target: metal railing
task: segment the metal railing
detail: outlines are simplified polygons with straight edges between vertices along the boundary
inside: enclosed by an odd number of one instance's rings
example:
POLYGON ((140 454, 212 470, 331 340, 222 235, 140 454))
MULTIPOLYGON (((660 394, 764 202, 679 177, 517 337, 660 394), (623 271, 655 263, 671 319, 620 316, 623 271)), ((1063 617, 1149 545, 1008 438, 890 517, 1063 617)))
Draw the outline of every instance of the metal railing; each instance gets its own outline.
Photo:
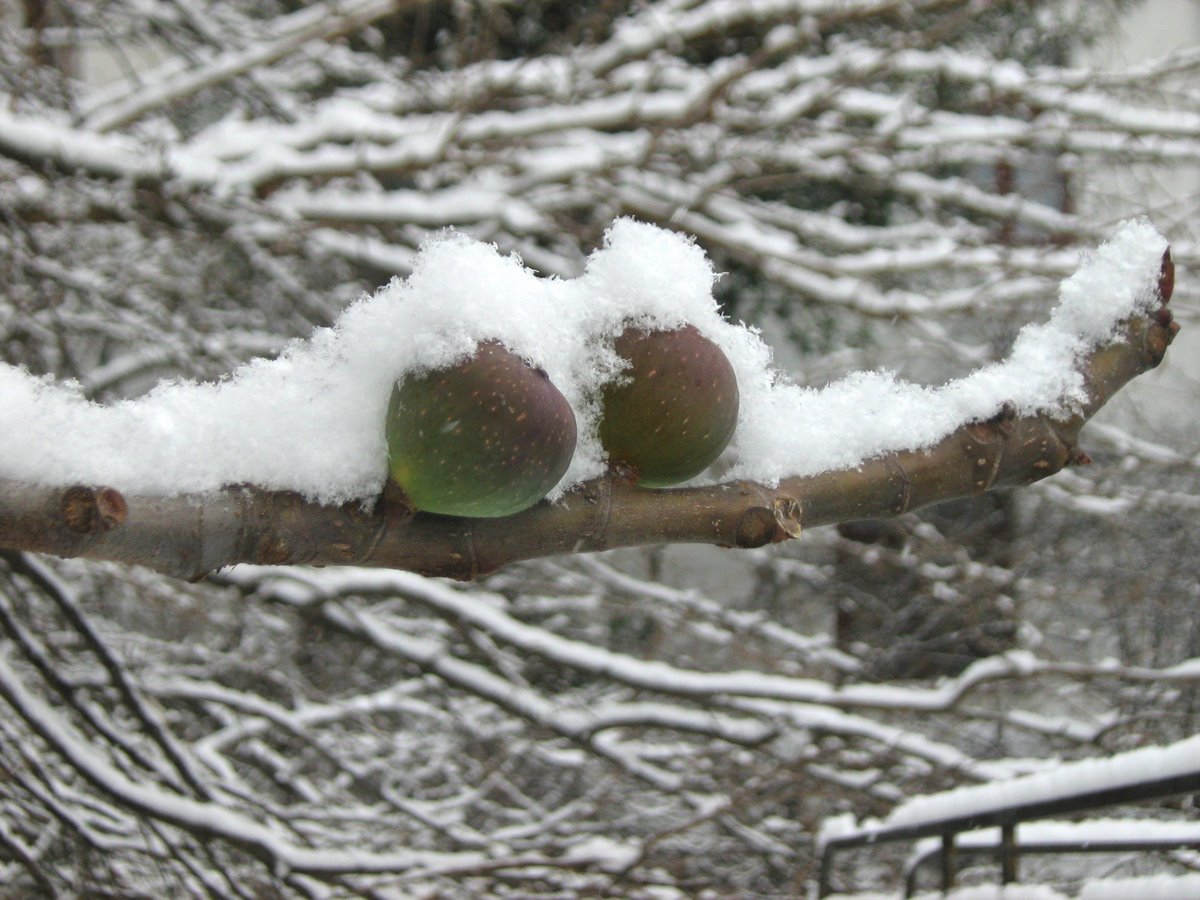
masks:
MULTIPOLYGON (((1080 826, 1075 836, 1039 837, 1039 829, 1026 827, 1017 834, 1015 825, 1010 852, 1011 872, 1001 871, 1002 883, 1010 883, 1017 878, 1017 858, 1037 855, 1148 852, 1187 849, 1200 849, 1200 822, 1170 823, 1187 826, 1188 833, 1168 836, 1140 835, 1137 830, 1161 822, 1131 819, 1119 823, 1132 831, 1128 835, 1112 836, 1110 819, 1103 821, 1106 828, 1102 835, 1088 834, 1087 823, 1054 823, 1060 825, 1080 826)), ((910 897, 917 892, 919 873, 932 862, 942 863, 943 847, 939 842, 923 850, 919 845, 905 867, 905 897, 910 897)), ((956 842, 954 851, 958 859, 968 856, 993 856, 1002 862, 1002 840, 979 840, 979 834, 969 833, 956 842)))
MULTIPOLYGON (((900 841, 912 841, 928 837, 940 837, 940 846, 933 853, 940 861, 940 880, 942 891, 953 887, 958 866, 959 850, 956 837, 963 832, 995 826, 1000 827, 1000 840, 993 848, 960 848, 968 854, 987 853, 997 856, 1002 884, 1017 881, 1019 857, 1023 853, 1046 852, 1070 852, 1063 843, 1055 842, 1052 850, 1034 842, 1025 847, 1018 842, 1017 827, 1020 823, 1132 803, 1165 799, 1180 795, 1200 792, 1200 762, 1198 758, 1196 771, 1091 790, 1045 800, 1029 801, 976 813, 958 815, 911 824, 862 828, 826 839, 822 845, 819 874, 819 897, 831 894, 834 861, 837 854, 850 849, 900 841)), ((1200 846, 1200 840, 1182 838, 1177 840, 1113 841, 1111 845, 1121 844, 1120 849, 1175 849, 1200 846)), ((1114 852, 1098 850, 1099 842, 1080 842, 1073 852, 1114 852)), ((915 865, 906 880, 906 897, 915 889, 915 865)))

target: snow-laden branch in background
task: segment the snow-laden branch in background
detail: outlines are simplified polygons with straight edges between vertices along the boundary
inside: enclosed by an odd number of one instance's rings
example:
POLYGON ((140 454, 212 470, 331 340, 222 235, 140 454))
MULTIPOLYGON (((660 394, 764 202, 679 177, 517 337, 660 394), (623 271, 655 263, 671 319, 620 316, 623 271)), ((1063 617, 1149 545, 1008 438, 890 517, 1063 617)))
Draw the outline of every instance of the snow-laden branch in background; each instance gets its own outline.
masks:
POLYGON ((1164 239, 1147 222, 1127 222, 1061 286, 1059 304, 1046 322, 1023 328, 1008 358, 937 388, 906 383, 885 372, 858 373, 820 390, 796 386, 770 366, 770 351, 754 331, 720 318, 711 291, 714 274, 704 254, 689 240, 647 225, 621 219, 576 280, 542 279, 493 248, 455 235, 426 246, 411 276, 350 307, 337 323, 271 361, 254 361, 218 384, 163 384, 143 398, 106 407, 85 400, 77 386, 53 384, 13 368, 0 369, 0 477, 8 483, 0 510, 0 545, 145 562, 191 576, 235 562, 352 562, 471 577, 514 559, 642 543, 700 541, 746 547, 795 536, 800 526, 903 512, 934 501, 1041 478, 1083 458, 1074 447, 1081 426, 1122 384, 1159 362, 1178 328, 1166 306, 1174 281, 1164 239), (466 521, 445 517, 405 517, 367 508, 383 488, 386 452, 382 424, 390 387, 406 373, 448 364, 486 340, 498 340, 545 370, 575 409, 581 437, 572 465, 549 500, 514 518, 466 521), (724 349, 737 375, 742 402, 734 441, 706 485, 660 492, 639 489, 607 475, 597 433, 596 395, 619 366, 610 342, 630 322, 667 328, 690 322, 724 349), (62 502, 94 506, 101 526, 64 524, 62 502), (107 486, 93 495, 59 489, 78 484, 107 486))
POLYGON ((186 99, 196 93, 275 62, 312 42, 328 40, 360 29, 364 26, 395 11, 402 5, 400 0, 352 0, 348 2, 319 4, 282 17, 271 24, 270 33, 245 47, 222 52, 193 66, 184 66, 174 60, 142 76, 136 84, 113 95, 98 97, 85 108, 83 125, 90 130, 104 132, 123 127, 152 111, 186 99))
MULTIPOLYGON (((306 608, 348 597, 403 598, 463 627, 483 631, 499 643, 514 648, 523 659, 538 657, 572 670, 628 686, 641 693, 704 701, 706 710, 714 699, 757 699, 841 709, 929 713, 953 710, 980 688, 1003 681, 1038 677, 1107 678, 1129 681, 1193 683, 1200 679, 1200 659, 1161 669, 1106 663, 1085 664, 1039 659, 1028 651, 1013 651, 974 662, 954 678, 945 679, 935 686, 859 683, 837 686, 821 680, 745 670, 713 672, 644 660, 584 641, 568 638, 522 621, 509 612, 510 604, 503 595, 474 589, 468 591, 409 572, 372 571, 356 568, 333 568, 318 570, 281 570, 242 565, 219 577, 260 598, 306 608)), ((703 724, 692 729, 749 745, 766 738, 759 724, 728 720, 706 712, 703 724)), ((575 717, 589 726, 580 732, 589 734, 601 727, 596 720, 617 720, 618 713, 597 706, 575 717)), ((683 723, 663 719, 662 726, 685 729, 683 723)), ((641 581, 647 591, 672 589, 641 581)), ((359 612, 366 619, 381 621, 373 612, 359 612)), ((585 571, 598 572, 597 565, 587 565, 585 571)), ((1076 725, 1068 720, 1060 720, 1068 728, 1076 725)))
POLYGON ((86 738, 66 718, 27 688, 20 674, 0 656, 0 697, 93 788, 160 826, 174 827, 202 838, 218 838, 240 847, 284 874, 301 873, 327 879, 344 873, 377 872, 401 872, 415 879, 448 871, 469 871, 565 865, 571 867, 604 866, 611 863, 611 853, 590 852, 581 844, 569 848, 560 859, 541 853, 506 854, 503 848, 454 852, 399 849, 388 852, 373 852, 356 843, 343 846, 305 846, 304 836, 289 824, 273 820, 263 823, 263 811, 244 812, 223 796, 221 803, 199 801, 153 784, 137 783, 88 746, 86 738))
MULTIPOLYGON (((560 737, 587 748, 663 792, 685 789, 689 781, 672 767, 654 763, 660 749, 653 741, 640 742, 634 729, 647 728, 706 736, 749 747, 778 736, 778 722, 787 722, 789 730, 814 730, 866 740, 981 781, 1010 776, 1014 769, 1005 761, 981 762, 951 745, 837 707, 839 692, 818 681, 749 671, 710 673, 637 658, 564 637, 505 615, 502 596, 460 592, 445 584, 408 573, 375 573, 349 569, 318 572, 285 571, 273 576, 269 570, 241 567, 222 577, 260 599, 301 606, 384 651, 415 664, 460 691, 477 696, 560 737), (385 603, 366 609, 343 598, 376 595, 393 599, 398 595, 437 611, 464 629, 477 629, 519 652, 522 659, 538 655, 569 670, 636 688, 644 702, 592 702, 581 708, 573 697, 552 697, 455 655, 444 641, 411 635, 411 620, 390 616, 385 603), (647 760, 640 754, 654 750, 647 760)), ((945 711, 957 701, 942 702, 957 689, 952 681, 944 698, 935 698, 937 692, 866 684, 847 705, 919 712, 945 711)), ((701 749, 675 741, 671 756, 677 760, 701 749)), ((979 684, 998 674, 1001 665, 979 674, 979 684)), ((965 678, 962 691, 970 691, 972 678, 965 678)))

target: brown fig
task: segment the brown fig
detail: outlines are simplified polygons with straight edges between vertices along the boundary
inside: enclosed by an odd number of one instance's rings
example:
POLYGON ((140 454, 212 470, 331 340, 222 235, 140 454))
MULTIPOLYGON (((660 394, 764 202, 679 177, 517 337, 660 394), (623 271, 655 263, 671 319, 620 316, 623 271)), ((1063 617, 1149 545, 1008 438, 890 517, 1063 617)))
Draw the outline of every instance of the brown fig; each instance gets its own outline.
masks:
POLYGON ((629 469, 644 487, 666 487, 689 479, 714 462, 732 437, 738 417, 739 397, 735 372, 723 351, 691 325, 677 329, 649 331, 630 326, 615 340, 614 349, 628 363, 620 377, 603 388, 599 436, 612 464, 629 469))

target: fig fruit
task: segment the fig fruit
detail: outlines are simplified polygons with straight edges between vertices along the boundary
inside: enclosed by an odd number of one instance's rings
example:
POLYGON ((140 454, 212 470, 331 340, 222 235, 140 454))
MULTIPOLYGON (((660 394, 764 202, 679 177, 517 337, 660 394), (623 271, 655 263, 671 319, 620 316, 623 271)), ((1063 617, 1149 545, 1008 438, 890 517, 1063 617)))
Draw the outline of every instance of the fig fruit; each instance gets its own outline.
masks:
POLYGON ((612 464, 629 469, 642 486, 665 487, 687 480, 711 465, 727 445, 736 427, 739 403, 738 385, 732 366, 722 350, 691 325, 670 331, 627 328, 615 339, 614 350, 628 362, 620 377, 603 388, 599 436, 612 464))
POLYGON ((573 456, 578 432, 572 407, 541 369, 535 368, 496 342, 480 343, 472 357, 453 366, 405 378, 393 388, 386 420, 389 474, 413 509, 440 514, 477 517, 499 517, 519 512, 543 498, 565 473, 573 456))

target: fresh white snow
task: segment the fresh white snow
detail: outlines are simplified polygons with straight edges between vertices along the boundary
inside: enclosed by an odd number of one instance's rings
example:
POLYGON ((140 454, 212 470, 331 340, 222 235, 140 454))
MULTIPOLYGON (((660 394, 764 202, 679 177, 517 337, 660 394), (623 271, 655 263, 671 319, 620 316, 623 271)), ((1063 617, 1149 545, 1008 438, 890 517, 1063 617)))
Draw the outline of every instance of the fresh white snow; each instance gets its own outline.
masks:
POLYGON ((1177 875, 1165 874, 1139 877, 1104 879, 1098 879, 1082 887, 1078 900, 1128 900, 1133 897, 1139 900, 1194 900, 1200 896, 1200 874, 1189 873, 1177 875))
MULTIPOLYGON (((1016 828, 1016 839, 1019 846, 1034 844, 1069 846, 1085 846, 1089 844, 1114 844, 1157 841, 1166 843, 1175 842, 1200 841, 1200 822, 1189 821, 1119 818, 1097 818, 1083 821, 1061 821, 1055 820, 1022 822, 1016 828)), ((962 832, 956 835, 956 846, 962 848, 995 848, 1002 843, 1001 829, 997 826, 962 832)), ((940 848, 942 840, 938 837, 920 839, 914 846, 912 857, 919 858, 940 848)))
POLYGON ((1143 220, 1125 223, 1060 286, 1060 303, 1048 321, 1023 328, 1008 358, 937 388, 904 383, 888 372, 860 372, 820 390, 795 385, 771 365, 771 351, 753 329, 721 319, 711 291, 716 274, 700 247, 680 234, 621 218, 576 279, 541 278, 515 258, 459 234, 447 233, 423 246, 409 275, 350 305, 335 324, 289 346, 277 358, 253 360, 216 383, 168 381, 138 399, 103 405, 88 400, 77 383, 56 383, 10 366, 0 367, 0 477, 47 485, 106 484, 131 493, 164 494, 206 491, 241 482, 295 491, 320 502, 370 501, 380 493, 385 475, 384 413, 392 385, 407 372, 445 365, 468 355, 480 340, 498 340, 545 370, 575 409, 581 436, 573 463, 552 497, 603 471, 605 462, 596 435, 596 399, 600 386, 620 368, 610 342, 630 322, 665 328, 691 323, 726 350, 737 374, 743 405, 723 476, 773 483, 784 477, 851 467, 882 453, 929 446, 966 421, 988 418, 1009 401, 1022 413, 1066 414, 1083 398, 1077 356, 1110 339, 1121 320, 1152 303, 1165 240, 1143 220))
MULTIPOLYGON (((1069 900, 1066 895, 1046 885, 978 885, 956 888, 946 892, 929 893, 925 892, 913 895, 913 900, 1069 900)), ((900 900, 903 896, 902 892, 882 893, 869 893, 841 894, 830 895, 829 900, 900 900)))
POLYGON ((851 834, 866 834, 903 826, 915 826, 970 815, 981 815, 1008 807, 1072 796, 1139 783, 1150 777, 1165 778, 1195 772, 1200 764, 1200 736, 1194 736, 1169 745, 1146 747, 1104 758, 1075 761, 1020 777, 958 788, 939 793, 914 797, 898 805, 885 818, 856 825, 852 819, 842 816, 826 820, 820 836, 823 841, 851 834))

